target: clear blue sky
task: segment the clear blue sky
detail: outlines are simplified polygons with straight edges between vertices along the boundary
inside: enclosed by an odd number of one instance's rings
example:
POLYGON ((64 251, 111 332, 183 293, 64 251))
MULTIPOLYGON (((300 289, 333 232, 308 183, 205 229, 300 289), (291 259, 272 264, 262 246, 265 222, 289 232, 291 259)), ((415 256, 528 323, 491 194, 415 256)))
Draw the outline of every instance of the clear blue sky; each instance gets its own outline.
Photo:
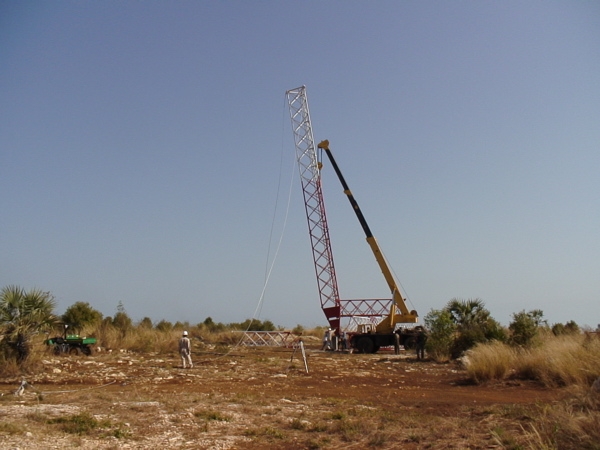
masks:
MULTIPOLYGON (((550 323, 572 321, 594 327, 600 322, 600 5, 593 1, 496 2, 378 1, 311 1, 305 2, 185 1, 179 2, 1 1, 0 12, 0 284, 48 290, 57 298, 59 314, 76 301, 86 301, 106 315, 113 315, 120 301, 134 320, 142 319, 237 322, 253 316, 280 238, 281 244, 258 317, 286 327, 326 324, 319 302, 284 91, 306 84, 316 140, 328 139, 343 173, 413 306, 422 316, 455 298, 481 298, 496 319, 508 325, 514 312, 541 308, 550 323)), ((330 167, 323 172, 326 207, 342 298, 388 297, 387 288, 352 211, 330 167)))

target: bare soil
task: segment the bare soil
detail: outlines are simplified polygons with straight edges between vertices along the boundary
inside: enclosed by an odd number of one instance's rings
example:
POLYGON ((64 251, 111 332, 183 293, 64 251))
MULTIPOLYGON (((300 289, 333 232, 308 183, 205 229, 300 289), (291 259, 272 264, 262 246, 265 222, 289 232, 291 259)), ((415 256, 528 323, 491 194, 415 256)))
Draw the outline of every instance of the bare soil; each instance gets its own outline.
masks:
POLYGON ((119 353, 84 356, 45 356, 40 372, 24 377, 30 385, 21 396, 14 395, 22 379, 0 379, 0 449, 51 448, 85 448, 312 449, 355 448, 405 449, 496 448, 530 448, 530 425, 535 423, 536 412, 559 398, 562 392, 543 388, 531 382, 516 381, 479 385, 470 384, 464 370, 455 364, 440 364, 430 361, 417 361, 412 354, 379 353, 372 355, 325 352, 309 346, 306 350, 307 373, 300 350, 265 347, 238 347, 226 353, 209 350, 194 353, 194 369, 182 369, 176 353, 168 355, 119 353))

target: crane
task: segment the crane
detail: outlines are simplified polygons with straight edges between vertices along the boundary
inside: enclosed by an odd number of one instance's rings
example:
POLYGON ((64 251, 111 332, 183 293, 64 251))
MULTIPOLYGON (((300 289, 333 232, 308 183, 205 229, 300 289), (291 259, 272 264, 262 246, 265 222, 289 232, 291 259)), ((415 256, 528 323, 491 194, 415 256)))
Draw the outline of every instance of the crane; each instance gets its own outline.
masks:
POLYGON ((321 181, 321 170, 323 166, 315 148, 305 86, 286 91, 295 140, 297 157, 301 181, 317 279, 322 308, 331 327, 336 329, 339 336, 341 329, 341 320, 345 318, 356 324, 356 331, 349 331, 351 346, 359 351, 367 353, 375 352, 381 347, 403 345, 407 348, 414 340, 413 330, 404 329, 396 330, 396 325, 402 323, 416 323, 418 319, 417 311, 409 311, 391 271, 375 239, 330 150, 328 141, 321 141, 317 148, 325 151, 335 171, 365 233, 367 241, 383 274, 392 294, 392 299, 368 299, 340 300, 324 204, 321 181))

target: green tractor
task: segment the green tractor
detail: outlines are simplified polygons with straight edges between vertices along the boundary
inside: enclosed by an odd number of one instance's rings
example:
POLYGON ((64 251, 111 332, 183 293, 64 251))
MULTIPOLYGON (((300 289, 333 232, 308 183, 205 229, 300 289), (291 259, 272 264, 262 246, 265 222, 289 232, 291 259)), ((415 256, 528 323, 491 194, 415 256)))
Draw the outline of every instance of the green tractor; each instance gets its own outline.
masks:
POLYGON ((53 346, 53 352, 55 355, 66 354, 70 354, 74 355, 83 354, 87 356, 91 355, 93 349, 89 346, 97 342, 96 338, 82 337, 76 334, 67 334, 68 325, 65 325, 65 330, 63 336, 59 336, 47 339, 44 343, 49 346, 53 346))

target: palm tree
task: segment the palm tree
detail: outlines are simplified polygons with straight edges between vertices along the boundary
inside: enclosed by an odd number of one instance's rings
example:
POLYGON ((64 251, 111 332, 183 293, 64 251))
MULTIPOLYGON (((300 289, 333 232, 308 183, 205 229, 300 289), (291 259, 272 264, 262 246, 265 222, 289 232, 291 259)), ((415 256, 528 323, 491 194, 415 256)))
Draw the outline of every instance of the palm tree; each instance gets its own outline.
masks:
POLYGON ((447 305, 445 309, 451 314, 456 324, 460 327, 468 328, 468 327, 476 325, 482 325, 486 323, 490 316, 489 312, 485 307, 484 302, 480 299, 475 299, 461 300, 454 297, 447 305))
POLYGON ((486 342, 494 339, 504 341, 506 337, 504 330, 498 322, 491 317, 491 313, 485 307, 485 303, 480 299, 475 299, 463 300, 455 298, 448 302, 444 310, 451 314, 452 319, 457 326, 458 335, 455 338, 451 350, 452 356, 456 358, 479 342, 486 342))
POLYGON ((16 286, 6 286, 0 293, 0 345, 16 356, 18 363, 24 362, 30 354, 31 339, 37 334, 53 328, 57 322, 57 318, 54 314, 55 301, 50 293, 35 289, 26 292, 23 288, 16 286))

